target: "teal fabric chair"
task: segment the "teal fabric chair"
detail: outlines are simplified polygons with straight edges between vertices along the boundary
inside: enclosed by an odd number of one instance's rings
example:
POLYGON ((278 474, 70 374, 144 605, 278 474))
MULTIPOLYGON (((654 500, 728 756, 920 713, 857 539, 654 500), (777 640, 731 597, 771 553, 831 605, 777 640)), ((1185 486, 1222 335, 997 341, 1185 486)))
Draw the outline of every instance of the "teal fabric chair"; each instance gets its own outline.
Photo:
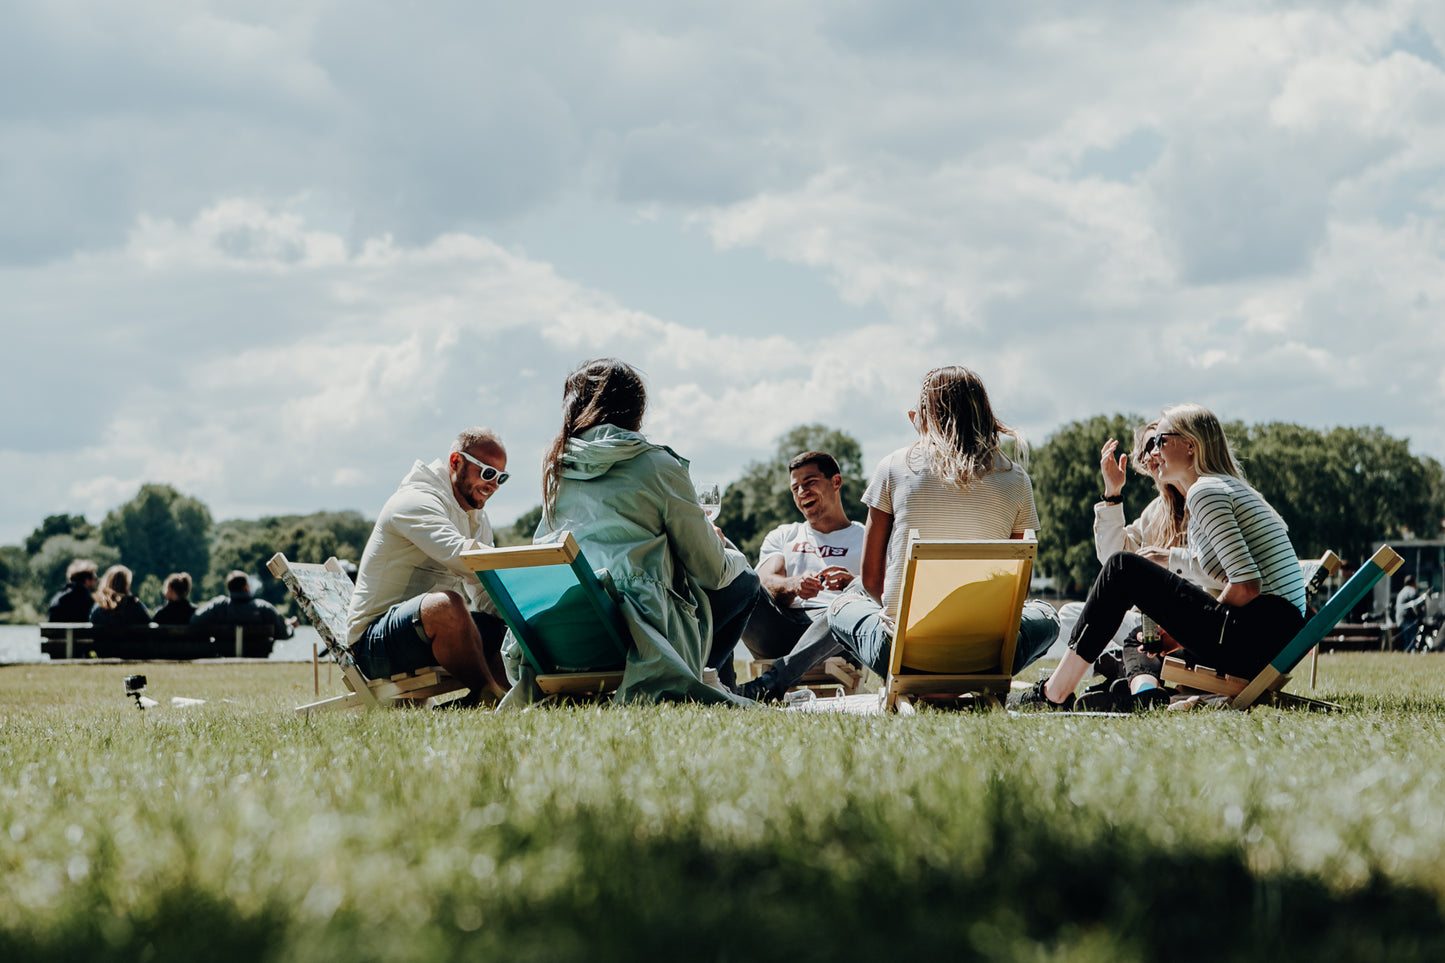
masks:
POLYGON ((539 688, 546 694, 608 691, 618 685, 626 658, 629 635, 618 604, 589 565, 570 532, 561 532, 554 543, 463 552, 462 561, 473 569, 519 646, 525 666, 536 675, 539 688))
POLYGON ((1181 660, 1173 658, 1166 659, 1162 678, 1166 681, 1230 697, 1230 708, 1244 710, 1267 696, 1275 702, 1325 708, 1338 708, 1330 704, 1283 692, 1283 688, 1290 680, 1289 674, 1375 585, 1380 579, 1395 572, 1403 563, 1401 556, 1388 546, 1383 546, 1357 570, 1264 669, 1252 679, 1246 680, 1187 665, 1181 660))

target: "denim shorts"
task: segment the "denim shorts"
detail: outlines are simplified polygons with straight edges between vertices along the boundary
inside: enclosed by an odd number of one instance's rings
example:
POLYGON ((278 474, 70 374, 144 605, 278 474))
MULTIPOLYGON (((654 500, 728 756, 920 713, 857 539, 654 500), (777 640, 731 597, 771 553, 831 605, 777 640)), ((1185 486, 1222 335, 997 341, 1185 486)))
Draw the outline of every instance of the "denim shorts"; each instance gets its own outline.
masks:
POLYGON ((429 639, 423 627, 420 612, 423 596, 418 596, 391 606, 386 613, 368 626, 352 648, 353 656, 362 673, 370 679, 384 679, 399 673, 407 673, 436 664, 429 639))

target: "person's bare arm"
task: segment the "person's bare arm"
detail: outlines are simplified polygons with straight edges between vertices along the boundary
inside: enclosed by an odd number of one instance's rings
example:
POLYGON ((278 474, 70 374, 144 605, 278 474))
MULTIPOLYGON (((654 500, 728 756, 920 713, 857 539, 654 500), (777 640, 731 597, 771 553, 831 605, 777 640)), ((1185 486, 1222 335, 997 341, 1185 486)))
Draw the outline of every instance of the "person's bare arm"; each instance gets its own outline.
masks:
POLYGON ((786 564, 783 556, 775 554, 767 557, 755 570, 762 586, 777 602, 780 608, 790 604, 794 598, 810 599, 816 596, 822 588, 822 582, 818 573, 814 573, 790 577, 786 575, 786 564))
POLYGON ((1256 579, 1242 582, 1230 582, 1219 597, 1219 601, 1225 604, 1233 606, 1243 606, 1260 595, 1261 580, 1256 579))
POLYGON ((864 589, 876 600, 881 602, 887 569, 887 550, 894 522, 893 515, 870 506, 865 528, 863 556, 861 566, 861 576, 864 589))

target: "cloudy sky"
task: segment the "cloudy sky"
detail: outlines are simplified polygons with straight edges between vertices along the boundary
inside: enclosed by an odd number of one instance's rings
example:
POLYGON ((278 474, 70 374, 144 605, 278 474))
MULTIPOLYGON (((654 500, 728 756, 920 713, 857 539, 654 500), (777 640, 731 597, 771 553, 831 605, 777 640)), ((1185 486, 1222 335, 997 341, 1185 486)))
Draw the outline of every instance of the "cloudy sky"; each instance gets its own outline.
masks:
POLYGON ((981 373, 1001 414, 1038 441, 1072 419, 1194 399, 1233 419, 1381 425, 1423 453, 1445 458, 1445 221, 1445 3, 987 2, 909 0, 510 2, 8 0, 0 37, 0 410, 0 542, 18 541, 48 513, 81 512, 96 521, 147 481, 166 481, 206 502, 218 519, 352 507, 373 515, 413 459, 439 456, 460 426, 490 423, 508 439, 514 480, 493 499, 493 520, 506 523, 539 501, 537 460, 557 425, 561 378, 580 360, 610 353, 634 362, 650 379, 649 434, 693 459, 694 476, 726 483, 791 425, 818 420, 854 433, 870 462, 907 440, 906 410, 924 370, 963 362, 981 373))

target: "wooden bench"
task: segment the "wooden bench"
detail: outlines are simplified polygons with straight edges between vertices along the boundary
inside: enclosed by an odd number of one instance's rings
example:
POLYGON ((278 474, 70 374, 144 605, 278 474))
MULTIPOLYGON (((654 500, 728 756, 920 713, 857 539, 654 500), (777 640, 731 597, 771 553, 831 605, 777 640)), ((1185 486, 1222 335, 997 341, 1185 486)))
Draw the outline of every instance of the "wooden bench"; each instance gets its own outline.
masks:
POLYGON ((191 660, 220 657, 268 658, 274 645, 274 627, 270 625, 238 625, 221 628, 219 632, 211 629, 169 625, 95 626, 91 623, 44 622, 40 624, 41 650, 53 660, 84 658, 110 658, 137 661, 164 660, 191 660))
POLYGON ((1320 647, 1328 651, 1381 651, 1388 650, 1390 646, 1391 634, 1384 623, 1342 624, 1336 626, 1320 640, 1320 647))

